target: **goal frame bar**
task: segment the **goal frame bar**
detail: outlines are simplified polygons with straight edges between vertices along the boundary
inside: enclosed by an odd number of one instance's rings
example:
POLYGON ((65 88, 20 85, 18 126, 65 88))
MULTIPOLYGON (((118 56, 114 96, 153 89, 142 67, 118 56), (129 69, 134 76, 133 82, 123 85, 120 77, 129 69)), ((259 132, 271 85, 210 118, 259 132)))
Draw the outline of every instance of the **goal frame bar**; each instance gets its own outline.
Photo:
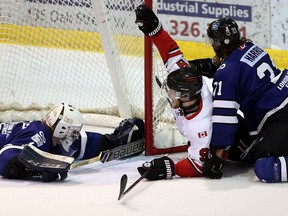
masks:
MULTIPOLYGON (((172 147, 168 148, 159 149, 155 147, 154 148, 153 117, 153 84, 152 86, 153 81, 153 77, 154 77, 152 72, 153 70, 153 48, 152 41, 150 37, 145 35, 144 42, 144 74, 145 72, 144 79, 144 86, 145 90, 144 93, 145 101, 144 105, 145 109, 145 116, 144 114, 145 120, 145 154, 148 155, 154 155, 172 153, 182 152, 187 151, 188 145, 172 147)), ((151 8, 153 7, 153 0, 146 0, 144 1, 147 6, 151 8)))

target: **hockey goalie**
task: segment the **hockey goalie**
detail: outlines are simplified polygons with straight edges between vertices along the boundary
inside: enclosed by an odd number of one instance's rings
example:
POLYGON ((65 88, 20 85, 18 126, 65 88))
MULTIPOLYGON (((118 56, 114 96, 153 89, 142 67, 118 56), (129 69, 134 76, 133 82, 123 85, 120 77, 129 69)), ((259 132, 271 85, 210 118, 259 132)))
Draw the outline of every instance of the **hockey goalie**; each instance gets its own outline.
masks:
MULTIPOLYGON (((77 109, 70 105, 66 104, 62 104, 51 108, 46 115, 46 119, 42 120, 13 123, 1 123, 0 132, 0 175, 8 179, 22 179, 37 178, 45 182, 50 182, 58 179, 63 180, 67 178, 67 173, 74 160, 83 160, 95 157, 102 153, 103 151, 118 148, 138 140, 143 140, 144 136, 144 121, 138 118, 128 118, 119 123, 119 126, 110 134, 102 134, 95 132, 87 132, 82 130, 83 120, 82 114, 77 109)), ((140 152, 133 152, 133 155, 141 154, 145 147, 136 149, 140 152)))

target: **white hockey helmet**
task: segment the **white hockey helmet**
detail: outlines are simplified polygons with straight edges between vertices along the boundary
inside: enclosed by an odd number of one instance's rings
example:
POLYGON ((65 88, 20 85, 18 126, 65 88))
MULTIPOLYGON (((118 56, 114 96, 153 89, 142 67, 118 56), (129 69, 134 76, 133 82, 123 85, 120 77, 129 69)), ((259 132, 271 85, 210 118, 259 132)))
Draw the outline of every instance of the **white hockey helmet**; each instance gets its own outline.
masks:
POLYGON ((53 132, 53 136, 62 139, 73 138, 71 139, 76 140, 78 137, 83 124, 83 118, 81 113, 77 109, 70 105, 62 103, 64 104, 61 105, 52 107, 48 112, 46 116, 46 124, 51 128, 53 132))

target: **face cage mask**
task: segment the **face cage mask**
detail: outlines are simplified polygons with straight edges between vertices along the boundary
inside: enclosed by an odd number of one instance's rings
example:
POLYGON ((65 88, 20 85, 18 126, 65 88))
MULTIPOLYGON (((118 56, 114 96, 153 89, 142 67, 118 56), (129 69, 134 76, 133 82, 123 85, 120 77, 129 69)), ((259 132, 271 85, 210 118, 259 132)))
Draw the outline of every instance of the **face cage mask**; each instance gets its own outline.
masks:
POLYGON ((201 90, 200 90, 196 92, 192 95, 188 92, 182 92, 174 90, 169 88, 167 84, 167 79, 165 79, 161 87, 161 95, 171 100, 177 100, 179 101, 180 113, 179 115, 185 115, 191 113, 194 108, 199 105, 201 90), (193 104, 188 106, 184 106, 182 105, 186 102, 193 101, 191 100, 196 100, 196 103, 193 104))
POLYGON ((166 98, 168 98, 172 100, 177 100, 181 99, 185 101, 188 100, 192 100, 194 97, 195 96, 201 93, 201 89, 197 91, 192 95, 188 92, 190 91, 183 92, 174 90, 169 88, 167 84, 167 79, 165 79, 161 87, 161 95, 166 98))
POLYGON ((70 127, 69 128, 67 134, 64 138, 60 139, 58 143, 60 147, 62 153, 66 156, 71 156, 78 150, 78 146, 73 143, 79 138, 80 132, 82 127, 79 128, 79 126, 72 126, 70 127))
POLYGON ((70 126, 67 133, 66 138, 70 138, 73 142, 77 139, 78 139, 82 126, 81 127, 77 126, 70 126))
POLYGON ((162 86, 161 87, 161 94, 162 96, 171 100, 179 100, 181 97, 181 92, 177 91, 174 90, 169 88, 167 84, 167 80, 166 78, 163 82, 162 86))

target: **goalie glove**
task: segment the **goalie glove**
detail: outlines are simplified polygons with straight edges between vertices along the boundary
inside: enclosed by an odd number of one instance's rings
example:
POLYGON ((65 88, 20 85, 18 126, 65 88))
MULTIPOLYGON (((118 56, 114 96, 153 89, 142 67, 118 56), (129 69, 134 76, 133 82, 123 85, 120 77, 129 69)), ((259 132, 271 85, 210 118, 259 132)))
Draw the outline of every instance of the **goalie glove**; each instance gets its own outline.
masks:
POLYGON ((174 168, 174 164, 173 160, 166 156, 159 158, 151 160, 153 161, 143 163, 142 166, 143 167, 138 167, 138 172, 139 172, 141 176, 149 170, 149 172, 146 176, 145 178, 149 179, 147 180, 152 180, 171 179, 175 174, 174 168))
POLYGON ((138 6, 135 11, 136 16, 136 20, 135 22, 138 26, 138 27, 145 35, 149 36, 153 36, 157 34, 162 28, 162 25, 158 18, 155 14, 150 8, 143 4, 138 6))
POLYGON ((213 58, 206 58, 204 59, 197 59, 188 61, 191 68, 195 69, 200 71, 202 75, 207 77, 209 78, 213 78, 218 68, 218 66, 213 58))
POLYGON ((37 174, 34 176, 40 177, 43 182, 49 182, 57 180, 57 179, 64 180, 67 178, 68 173, 70 166, 74 161, 74 158, 61 155, 52 154, 41 150, 34 146, 33 143, 29 143, 31 144, 26 145, 18 156, 18 160, 23 164, 24 164, 27 169, 32 170, 32 171, 37 174))

